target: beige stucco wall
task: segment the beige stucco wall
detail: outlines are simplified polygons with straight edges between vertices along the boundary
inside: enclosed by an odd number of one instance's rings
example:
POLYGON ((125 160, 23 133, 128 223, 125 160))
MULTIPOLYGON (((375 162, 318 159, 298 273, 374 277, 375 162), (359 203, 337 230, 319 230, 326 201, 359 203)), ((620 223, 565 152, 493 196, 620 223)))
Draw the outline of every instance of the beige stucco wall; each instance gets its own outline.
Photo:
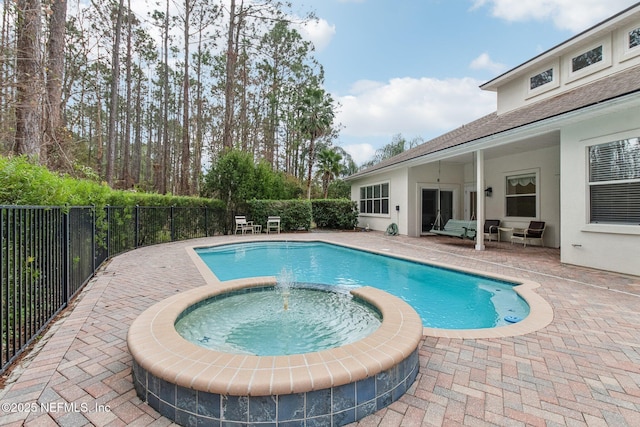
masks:
POLYGON ((454 191, 454 201, 453 212, 454 218, 463 218, 463 205, 464 201, 463 194, 464 165, 457 163, 451 163, 443 161, 414 167, 410 168, 408 178, 409 199, 408 236, 420 236, 421 232, 421 188, 428 188, 435 189, 440 188, 454 191))
POLYGON ((360 198, 360 187, 363 186, 389 182, 389 201, 390 211, 388 215, 382 214, 360 214, 358 221, 358 226, 363 228, 368 225, 371 230, 385 231, 391 223, 397 223, 400 234, 408 234, 407 219, 408 209, 407 192, 407 168, 402 168, 397 170, 379 174, 359 180, 351 181, 351 199, 355 201, 359 202, 360 198), (400 206, 400 210, 396 212, 396 206, 400 206))
MULTIPOLYGON (((636 275, 640 275, 640 265, 637 261, 640 244, 640 225, 589 224, 588 156, 588 146, 629 138, 640 137, 640 101, 630 99, 608 108, 607 113, 593 111, 584 115, 576 115, 567 120, 560 133, 558 144, 537 149, 533 140, 530 150, 514 153, 509 148, 500 153, 500 147, 485 149, 484 188, 492 186, 493 196, 485 198, 485 218, 499 218, 506 227, 525 227, 530 218, 507 218, 505 204, 506 176, 536 171, 538 178, 538 219, 546 222, 545 246, 561 248, 561 262, 636 275)), ((352 182, 352 200, 359 200, 359 186, 384 182, 390 182, 390 215, 361 215, 359 225, 364 227, 368 224, 373 230, 384 230, 392 222, 397 223, 401 234, 420 236, 420 189, 441 186, 458 186, 456 218, 464 218, 465 187, 475 184, 475 166, 471 161, 466 164, 436 161, 429 164, 399 169, 352 182), (400 212, 395 211, 395 205, 400 206, 400 212)))
POLYGON ((621 225, 589 224, 589 216, 588 159, 587 155, 589 146, 628 138, 640 136, 640 107, 633 107, 609 115, 575 124, 563 130, 561 138, 561 157, 562 177, 561 181, 562 203, 562 236, 561 261, 566 263, 631 274, 640 275, 639 251, 640 247, 640 225, 621 225))
MULTIPOLYGON (((544 237, 544 245, 550 247, 560 247, 560 150, 559 145, 542 149, 527 151, 485 160, 485 183, 484 188, 489 187, 493 188, 492 197, 485 197, 485 219, 500 219, 503 227, 522 228, 527 226, 531 220, 545 221, 546 225, 544 237), (506 217, 506 177, 518 174, 536 172, 538 177, 538 218, 526 218, 506 217)), ((510 238, 507 232, 503 237, 510 238)), ((467 175, 472 176, 470 170, 467 175)))
MULTIPOLYGON (((454 217, 458 219, 466 219, 465 206, 465 186, 471 185, 475 186, 475 165, 470 162, 465 164, 442 161, 392 171, 352 182, 352 200, 359 201, 359 190, 361 186, 386 182, 390 182, 390 215, 360 214, 358 226, 384 231, 391 222, 398 223, 400 233, 415 237, 421 235, 421 188, 438 188, 454 190, 454 217), (395 211, 395 205, 400 206, 400 211, 395 211)), ((534 219, 546 221, 547 225, 545 233, 545 246, 560 247, 560 186, 559 182, 560 170, 560 150, 558 145, 499 157, 488 157, 485 161, 485 181, 483 189, 490 185, 493 189, 492 197, 485 197, 485 218, 500 218, 505 227, 523 228, 527 226, 531 218, 507 218, 505 204, 506 176, 535 171, 538 175, 539 216, 534 219)), ((502 236, 509 239, 508 233, 502 236)))
MULTIPOLYGON (((560 170, 560 145, 498 157, 490 157, 485 160, 485 182, 481 188, 491 186, 493 190, 492 197, 485 197, 485 218, 500 219, 504 227, 525 228, 533 218, 506 218, 506 176, 529 172, 537 172, 539 181, 538 186, 539 203, 537 220, 541 220, 547 223, 545 234, 545 246, 560 247, 560 186, 559 182, 560 170)), ((410 168, 408 188, 410 192, 409 199, 408 235, 413 236, 420 236, 420 202, 421 188, 444 188, 457 190, 454 208, 454 218, 467 220, 468 216, 465 211, 465 187, 471 186, 475 187, 475 165, 471 162, 464 164, 443 162, 439 166, 437 162, 410 168)), ((502 236, 507 239, 511 236, 507 233, 502 236)))
POLYGON ((497 94, 497 110, 499 114, 516 109, 525 105, 553 97, 582 85, 588 84, 605 76, 610 75, 623 69, 640 65, 640 50, 637 48, 630 51, 626 46, 628 45, 628 32, 640 25, 640 21, 636 21, 613 31, 591 39, 582 40, 562 55, 549 56, 546 60, 527 69, 514 80, 507 83, 500 87, 497 94), (603 61, 586 68, 575 73, 571 73, 571 62, 572 58, 600 45, 603 45, 603 61), (544 86, 537 91, 529 91, 530 77, 553 67, 555 71, 557 81, 544 86))

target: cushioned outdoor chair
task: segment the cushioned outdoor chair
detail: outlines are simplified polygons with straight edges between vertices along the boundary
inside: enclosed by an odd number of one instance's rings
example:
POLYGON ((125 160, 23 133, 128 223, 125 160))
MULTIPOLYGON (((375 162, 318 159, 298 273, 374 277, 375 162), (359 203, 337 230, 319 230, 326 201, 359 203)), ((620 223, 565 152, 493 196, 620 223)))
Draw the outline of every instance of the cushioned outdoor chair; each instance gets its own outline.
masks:
POLYGON ((484 230, 483 228, 484 237, 491 241, 495 237, 497 241, 499 236, 498 236, 500 224, 500 220, 494 219, 486 219, 484 225, 484 230))
POLYGON ((512 233, 511 240, 512 244, 516 240, 522 242, 526 248, 527 240, 532 241, 539 240, 540 246, 544 246, 543 237, 545 229, 545 221, 531 221, 528 227, 524 229, 514 229, 512 233))

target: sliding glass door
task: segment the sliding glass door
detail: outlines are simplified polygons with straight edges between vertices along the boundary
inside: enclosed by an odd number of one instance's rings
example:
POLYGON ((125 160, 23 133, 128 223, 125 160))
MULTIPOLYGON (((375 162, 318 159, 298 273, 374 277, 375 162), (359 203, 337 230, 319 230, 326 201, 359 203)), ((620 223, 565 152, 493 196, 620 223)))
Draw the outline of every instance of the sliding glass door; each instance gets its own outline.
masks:
POLYGON ((432 228, 442 229, 448 220, 453 218, 454 194, 454 190, 423 188, 421 191, 421 233, 428 233, 432 228))

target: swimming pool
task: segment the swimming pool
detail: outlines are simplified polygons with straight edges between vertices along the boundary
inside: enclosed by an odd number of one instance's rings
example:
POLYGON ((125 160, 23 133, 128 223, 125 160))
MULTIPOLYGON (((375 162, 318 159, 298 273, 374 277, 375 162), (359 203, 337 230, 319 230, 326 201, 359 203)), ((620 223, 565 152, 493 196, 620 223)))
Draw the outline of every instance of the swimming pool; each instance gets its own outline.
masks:
POLYGON ((393 257, 322 242, 302 242, 270 241, 266 242, 248 242, 195 249, 198 255, 220 281, 261 276, 278 276, 283 268, 292 272, 296 282, 316 283, 350 288, 364 286, 373 286, 400 297, 414 308, 421 317, 425 327, 448 329, 472 329, 491 328, 508 324, 504 319, 508 316, 523 319, 529 315, 529 306, 513 289, 518 284, 470 274, 393 257))

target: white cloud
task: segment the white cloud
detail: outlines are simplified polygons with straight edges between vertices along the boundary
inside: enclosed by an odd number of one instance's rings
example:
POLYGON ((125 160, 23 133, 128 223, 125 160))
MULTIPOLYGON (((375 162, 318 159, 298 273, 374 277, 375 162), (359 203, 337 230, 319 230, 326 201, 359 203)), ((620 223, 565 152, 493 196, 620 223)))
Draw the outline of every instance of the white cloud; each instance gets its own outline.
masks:
POLYGON ((506 65, 492 61, 488 53, 484 52, 470 63, 470 69, 481 70, 487 70, 495 74, 499 74, 507 69, 506 65))
POLYGON ((371 143, 356 143, 354 144, 350 144, 342 145, 342 148, 349 154, 350 154, 353 160, 357 165, 361 165, 366 162, 370 161, 374 156, 376 150, 371 143))
POLYGON ((366 81, 357 82, 349 95, 334 97, 342 105, 336 120, 345 126, 342 135, 356 137, 388 137, 389 142, 393 135, 400 133, 406 136, 417 135, 428 140, 435 136, 476 119, 495 110, 495 94, 479 90, 480 81, 470 78, 440 80, 431 78, 397 78, 385 83, 366 81))
POLYGON ((351 86, 350 91, 351 95, 367 94, 367 92, 371 92, 384 87, 385 83, 372 80, 358 80, 351 86))
POLYGON ((395 134, 401 134, 408 140, 419 137, 427 141, 455 128, 479 118, 495 110, 496 104, 495 93, 479 90, 480 81, 470 78, 440 80, 431 78, 397 78, 385 83, 368 80, 362 80, 353 84, 349 94, 342 96, 334 94, 334 98, 342 105, 335 120, 343 125, 340 144, 353 158, 358 165, 372 159, 377 149, 390 142, 395 134))
POLYGON ((315 20, 312 20, 297 26, 300 33, 304 39, 312 42, 316 49, 316 51, 322 51, 332 40, 336 32, 336 26, 329 24, 325 19, 319 19, 315 20))
POLYGON ((550 19, 557 28, 574 32, 582 31, 604 19, 634 4, 636 0, 505 0, 473 0, 473 10, 489 4, 493 16, 512 22, 519 22, 531 20, 545 21, 550 19))

